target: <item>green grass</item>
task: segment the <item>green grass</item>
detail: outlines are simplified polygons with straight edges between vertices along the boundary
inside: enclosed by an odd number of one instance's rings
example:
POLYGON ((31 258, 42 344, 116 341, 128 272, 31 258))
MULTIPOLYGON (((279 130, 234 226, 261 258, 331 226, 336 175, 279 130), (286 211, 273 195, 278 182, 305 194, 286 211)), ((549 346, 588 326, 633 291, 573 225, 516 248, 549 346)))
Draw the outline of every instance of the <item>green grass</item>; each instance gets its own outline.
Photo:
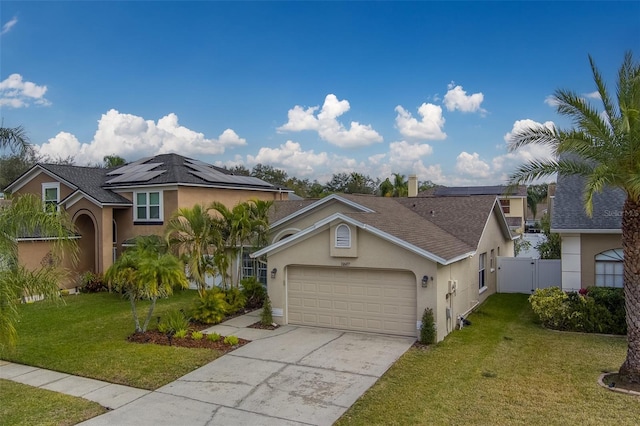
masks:
POLYGON ((83 399, 0 379, 0 425, 22 425, 26 426, 39 425, 73 425, 108 411, 96 403, 83 399))
MULTIPOLYGON (((153 390, 219 357, 219 352, 206 349, 193 349, 127 342, 125 338, 135 330, 129 302, 117 294, 99 293, 65 296, 62 303, 39 302, 20 306, 21 320, 18 327, 19 341, 13 352, 3 354, 2 358, 14 362, 140 388, 153 390)), ((196 291, 181 291, 164 300, 158 300, 152 324, 155 328, 156 318, 169 311, 189 307, 198 295, 196 291)), ((141 303, 137 310, 142 318, 145 314, 148 303, 141 303)))
POLYGON ((518 425, 566 425, 581 424, 604 425, 636 425, 640 416, 640 398, 611 392, 598 386, 595 381, 601 372, 618 370, 626 354, 625 338, 556 332, 544 329, 534 323, 525 295, 498 294, 491 297, 469 318, 472 325, 449 335, 444 341, 426 350, 411 348, 340 420, 337 425, 518 425))

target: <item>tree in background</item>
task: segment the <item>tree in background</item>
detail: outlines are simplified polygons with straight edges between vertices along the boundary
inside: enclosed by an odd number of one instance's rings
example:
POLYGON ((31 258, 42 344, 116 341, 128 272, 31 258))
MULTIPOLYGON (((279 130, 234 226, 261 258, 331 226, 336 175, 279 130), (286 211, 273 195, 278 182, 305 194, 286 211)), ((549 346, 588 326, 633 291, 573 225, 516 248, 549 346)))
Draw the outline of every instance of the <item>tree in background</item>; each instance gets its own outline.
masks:
POLYGON ((594 193, 603 191, 607 186, 621 188, 626 194, 622 217, 622 236, 625 304, 626 312, 628 349, 626 358, 619 371, 619 380, 640 384, 640 65, 634 61, 631 52, 627 52, 618 72, 616 93, 617 99, 612 98, 593 59, 589 57, 592 74, 602 106, 601 110, 595 107, 579 93, 566 90, 556 90, 553 100, 558 113, 571 119, 574 126, 566 130, 539 125, 513 133, 510 145, 511 151, 527 145, 541 145, 551 148, 556 157, 549 160, 534 160, 519 167, 510 179, 512 184, 522 184, 557 173, 563 175, 577 175, 585 178, 584 197, 584 208, 588 215, 592 214, 594 193))
POLYGON ((535 247, 539 254, 541 259, 561 259, 561 239, 559 234, 551 232, 551 222, 549 213, 545 213, 540 220, 541 232, 545 237, 544 241, 539 242, 535 247))
POLYGON ((24 152, 30 148, 30 140, 23 126, 19 126, 12 128, 0 126, 0 149, 8 149, 15 153, 24 152))
POLYGON ((103 157, 103 164, 104 168, 114 168, 122 166, 126 164, 126 160, 118 155, 113 154, 111 155, 107 155, 103 157))
POLYGON ((533 219, 536 219, 537 213, 537 208, 538 204, 546 200, 548 193, 548 184, 540 184, 538 185, 529 185, 527 188, 527 205, 530 209, 533 215, 533 219))

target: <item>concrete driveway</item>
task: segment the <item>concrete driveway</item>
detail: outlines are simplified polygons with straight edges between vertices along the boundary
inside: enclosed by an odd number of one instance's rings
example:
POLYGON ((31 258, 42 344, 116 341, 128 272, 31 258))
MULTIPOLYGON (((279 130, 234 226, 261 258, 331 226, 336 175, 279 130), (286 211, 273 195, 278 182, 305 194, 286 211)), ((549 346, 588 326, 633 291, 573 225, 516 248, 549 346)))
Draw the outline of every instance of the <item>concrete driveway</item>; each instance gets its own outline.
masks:
POLYGON ((85 425, 261 425, 331 425, 413 344, 414 339, 291 326, 285 326, 214 361, 153 392, 117 409, 83 423, 85 425))

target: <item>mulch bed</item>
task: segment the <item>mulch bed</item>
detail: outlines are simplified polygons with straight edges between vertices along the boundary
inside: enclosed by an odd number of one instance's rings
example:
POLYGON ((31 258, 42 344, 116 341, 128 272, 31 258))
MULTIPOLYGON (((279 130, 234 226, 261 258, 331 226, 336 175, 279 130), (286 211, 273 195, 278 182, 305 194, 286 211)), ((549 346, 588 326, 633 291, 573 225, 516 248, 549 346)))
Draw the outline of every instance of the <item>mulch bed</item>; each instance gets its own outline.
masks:
POLYGON ((167 335, 156 330, 152 330, 142 333, 135 333, 126 338, 130 342, 147 344, 148 343, 171 346, 191 348, 203 348, 217 350, 222 353, 226 353, 234 350, 250 342, 244 339, 238 338, 239 342, 237 345, 231 346, 224 343, 224 336, 222 336, 220 340, 216 342, 207 339, 205 334, 204 338, 197 340, 192 339, 189 334, 186 338, 176 338, 174 337, 170 339, 167 335))
POLYGON ((275 324, 268 325, 264 325, 259 321, 257 322, 247 326, 247 328, 261 329, 266 330, 274 330, 280 327, 280 326, 274 323, 275 324))

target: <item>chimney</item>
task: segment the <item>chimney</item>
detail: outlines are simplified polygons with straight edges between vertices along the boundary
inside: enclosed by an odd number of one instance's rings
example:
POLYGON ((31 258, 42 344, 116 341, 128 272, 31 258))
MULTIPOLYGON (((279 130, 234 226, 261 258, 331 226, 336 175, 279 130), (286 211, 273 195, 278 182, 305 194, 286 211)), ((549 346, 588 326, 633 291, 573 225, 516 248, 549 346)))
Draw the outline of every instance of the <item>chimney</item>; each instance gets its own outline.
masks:
POLYGON ((418 184, 417 175, 413 174, 414 175, 409 175, 408 180, 408 197, 416 197, 418 192, 418 184))

